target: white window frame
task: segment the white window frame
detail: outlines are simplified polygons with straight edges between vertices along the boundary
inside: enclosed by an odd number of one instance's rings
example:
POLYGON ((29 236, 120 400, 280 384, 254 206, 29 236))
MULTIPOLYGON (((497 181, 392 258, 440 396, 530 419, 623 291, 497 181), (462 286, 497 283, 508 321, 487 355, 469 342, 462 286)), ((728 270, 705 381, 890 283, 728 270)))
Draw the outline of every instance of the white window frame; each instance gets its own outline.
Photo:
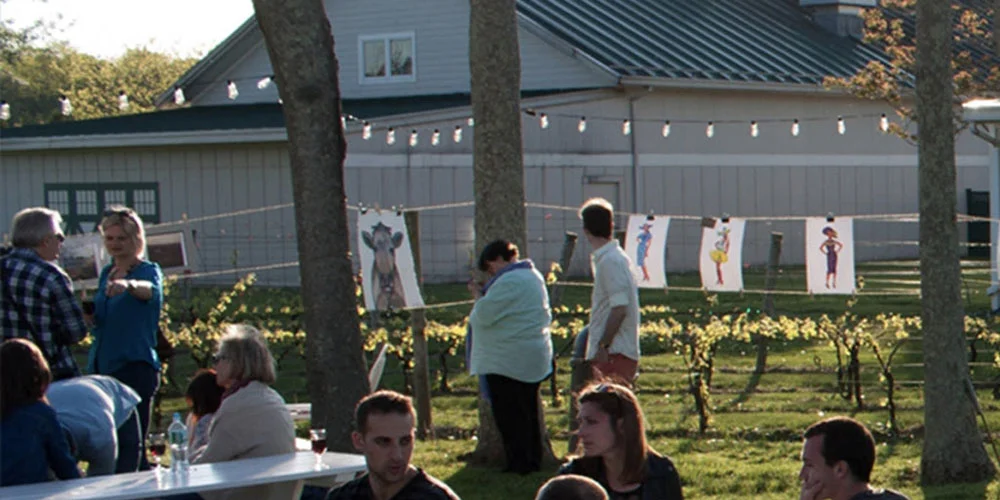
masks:
POLYGON ((417 66, 417 49, 415 31, 373 35, 359 35, 358 40, 358 71, 359 83, 363 85, 372 84, 379 84, 416 82, 417 66), (364 50, 364 43, 371 41, 384 41, 386 68, 386 75, 379 77, 369 77, 365 75, 366 68, 364 50), (401 39, 409 39, 411 46, 412 72, 408 75, 391 75, 391 40, 399 40, 401 39))

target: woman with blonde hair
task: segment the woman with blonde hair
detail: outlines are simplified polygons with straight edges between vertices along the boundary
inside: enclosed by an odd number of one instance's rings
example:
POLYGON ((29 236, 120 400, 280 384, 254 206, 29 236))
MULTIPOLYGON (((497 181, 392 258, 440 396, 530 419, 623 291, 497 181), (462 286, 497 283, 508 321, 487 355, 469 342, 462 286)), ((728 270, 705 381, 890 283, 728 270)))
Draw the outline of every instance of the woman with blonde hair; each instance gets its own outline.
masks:
POLYGON ((579 396, 578 433, 583 449, 583 456, 575 458, 561 468, 558 474, 579 474, 593 479, 603 486, 612 500, 679 500, 683 498, 679 475, 671 460, 667 457, 657 453, 647 444, 642 410, 636 397, 627 387, 613 383, 600 383, 586 388, 579 396))
MULTIPOLYGON (((144 437, 149 428, 150 404, 159 387, 161 366, 156 350, 160 314, 163 300, 163 276, 158 264, 143 259, 146 244, 144 227, 141 219, 134 210, 122 206, 111 206, 105 212, 99 226, 106 251, 112 260, 101 272, 95 297, 93 341, 89 354, 88 367, 90 373, 110 375, 135 390, 142 399, 136 410, 139 416, 141 432, 144 437)), ((140 459, 140 470, 149 470, 143 439, 143 448, 140 459)))
MULTIPOLYGON (((218 351, 214 358, 217 384, 224 388, 221 404, 215 412, 209 428, 208 444, 194 463, 209 463, 282 454, 295 452, 294 425, 284 400, 270 385, 276 381, 275 363, 262 334, 254 327, 247 325, 231 325, 219 341, 218 351)), ((292 498, 298 486, 294 482, 270 484, 221 492, 205 492, 200 495, 207 499, 235 499, 250 498, 268 500, 286 500, 292 498)))

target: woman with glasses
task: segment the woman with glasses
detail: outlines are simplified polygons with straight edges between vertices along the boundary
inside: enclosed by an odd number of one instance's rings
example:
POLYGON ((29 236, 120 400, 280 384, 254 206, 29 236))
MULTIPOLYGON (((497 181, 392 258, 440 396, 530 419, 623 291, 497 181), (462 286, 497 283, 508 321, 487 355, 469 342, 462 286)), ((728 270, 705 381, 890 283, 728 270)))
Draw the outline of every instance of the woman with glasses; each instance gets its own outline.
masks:
MULTIPOLYGON (((159 321, 163 300, 163 276, 159 265, 142 258, 145 251, 145 233, 142 221, 136 212, 126 207, 112 205, 104 214, 99 226, 105 249, 112 260, 99 275, 98 290, 94 298, 94 313, 93 342, 89 352, 88 367, 90 373, 109 375, 134 389, 142 399, 136 410, 139 416, 141 430, 143 437, 148 432, 151 408, 150 404, 159 387, 161 366, 156 350, 159 321)), ((145 442, 140 459, 140 470, 149 470, 149 465, 145 451, 145 442)))
MULTIPOLYGON (((250 325, 230 325, 220 340, 215 360, 216 381, 224 390, 221 404, 215 412, 209 430, 208 445, 194 463, 210 463, 291 453, 295 451, 294 423, 283 399, 270 385, 276 381, 275 362, 261 333, 250 325)), ((205 492, 200 495, 206 499, 241 499, 286 500, 292 498, 297 486, 294 482, 269 484, 221 492, 205 492)))
POLYGON ((612 383, 602 383, 586 388, 579 396, 578 435, 583 448, 583 455, 572 460, 560 469, 559 474, 579 474, 594 479, 603 486, 612 500, 678 500, 683 498, 679 475, 671 460, 667 457, 657 453, 647 444, 642 410, 636 397, 627 387, 612 383))

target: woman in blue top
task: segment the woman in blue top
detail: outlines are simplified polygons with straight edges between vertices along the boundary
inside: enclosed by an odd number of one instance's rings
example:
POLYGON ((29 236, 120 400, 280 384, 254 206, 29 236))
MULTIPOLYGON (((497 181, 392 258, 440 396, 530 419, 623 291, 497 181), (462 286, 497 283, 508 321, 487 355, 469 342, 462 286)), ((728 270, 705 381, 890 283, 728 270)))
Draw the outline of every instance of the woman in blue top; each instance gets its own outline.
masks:
POLYGON ((63 430, 58 421, 55 410, 47 404, 44 394, 52 379, 51 371, 41 351, 32 343, 23 339, 11 339, 0 344, 0 446, 0 487, 49 481, 50 469, 60 479, 80 478, 80 474, 63 430))
POLYGON ((485 376, 493 414, 504 445, 507 464, 505 471, 526 474, 540 469, 542 450, 538 403, 540 382, 551 374, 553 352, 549 327, 552 319, 544 277, 534 268, 530 260, 518 260, 518 246, 504 240, 498 240, 486 245, 479 259, 479 268, 493 277, 481 289, 470 285, 470 289, 477 300, 469 317, 472 344, 469 369, 472 374, 485 376))
MULTIPOLYGON (((120 206, 111 206, 105 213, 100 225, 105 248, 112 259, 111 263, 102 270, 95 299, 95 310, 93 334, 94 339, 89 353, 88 368, 91 373, 110 375, 134 389, 143 398, 136 410, 139 416, 141 432, 144 437, 148 430, 150 415, 150 403, 159 386, 161 365, 156 352, 157 332, 163 297, 162 286, 163 278, 159 265, 141 258, 145 249, 145 234, 142 221, 133 210, 120 206)), ((143 447, 140 459, 140 470, 149 470, 143 439, 143 447)))

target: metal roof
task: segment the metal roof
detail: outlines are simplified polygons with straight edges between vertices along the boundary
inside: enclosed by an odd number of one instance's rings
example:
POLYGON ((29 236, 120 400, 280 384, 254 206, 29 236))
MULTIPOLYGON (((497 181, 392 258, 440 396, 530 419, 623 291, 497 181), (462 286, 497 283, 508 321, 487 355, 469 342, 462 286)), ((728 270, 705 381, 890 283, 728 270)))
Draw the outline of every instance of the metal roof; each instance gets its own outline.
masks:
POLYGON ((858 41, 833 34, 811 21, 796 0, 518 0, 518 12, 622 76, 804 84, 820 84, 826 76, 851 76, 872 60, 887 60, 882 53, 858 41))

